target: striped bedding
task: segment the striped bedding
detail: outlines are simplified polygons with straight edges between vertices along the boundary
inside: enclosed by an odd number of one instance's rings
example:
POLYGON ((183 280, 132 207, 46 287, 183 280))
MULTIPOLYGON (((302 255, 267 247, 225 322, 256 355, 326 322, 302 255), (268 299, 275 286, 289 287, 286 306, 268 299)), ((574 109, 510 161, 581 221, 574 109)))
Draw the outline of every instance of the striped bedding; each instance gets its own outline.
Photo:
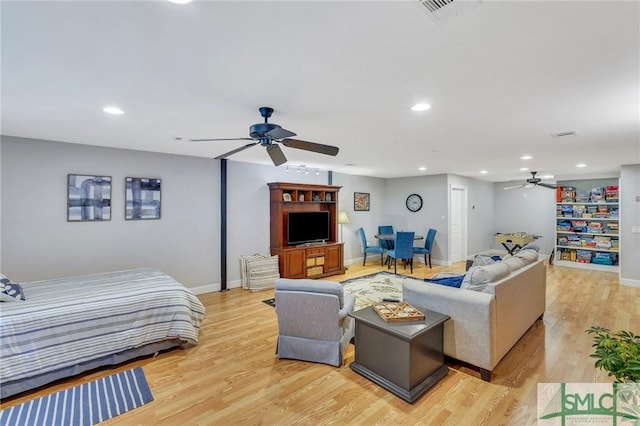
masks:
POLYGON ((200 325, 204 317, 205 308, 192 292, 169 276, 154 268, 143 268, 131 270, 96 274, 67 278, 21 283, 27 301, 5 302, 0 305, 0 386, 34 376, 136 348, 152 343, 176 338, 184 342, 197 344, 200 325))

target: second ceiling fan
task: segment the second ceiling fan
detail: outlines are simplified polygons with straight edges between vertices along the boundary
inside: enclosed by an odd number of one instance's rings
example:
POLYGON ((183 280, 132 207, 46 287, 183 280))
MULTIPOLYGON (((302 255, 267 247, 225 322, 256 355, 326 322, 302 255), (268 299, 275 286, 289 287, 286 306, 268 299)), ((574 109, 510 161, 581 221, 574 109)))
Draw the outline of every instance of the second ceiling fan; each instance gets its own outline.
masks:
POLYGON ((551 189, 555 189, 558 187, 555 185, 542 182, 542 179, 536 177, 537 172, 531 172, 532 177, 528 179, 523 183, 515 185, 507 186, 502 189, 508 190, 521 188, 539 186, 551 189))
POLYGON ((339 151, 338 147, 295 139, 290 139, 297 134, 283 128, 277 124, 267 122, 274 111, 271 107, 260 107, 259 111, 265 122, 251 125, 249 129, 249 137, 235 138, 191 139, 188 141, 195 142, 222 141, 235 140, 245 140, 254 141, 238 148, 215 157, 217 159, 224 159, 234 154, 259 144, 265 147, 274 165, 278 166, 287 162, 287 160, 278 143, 287 147, 319 153, 327 155, 336 156, 339 151))

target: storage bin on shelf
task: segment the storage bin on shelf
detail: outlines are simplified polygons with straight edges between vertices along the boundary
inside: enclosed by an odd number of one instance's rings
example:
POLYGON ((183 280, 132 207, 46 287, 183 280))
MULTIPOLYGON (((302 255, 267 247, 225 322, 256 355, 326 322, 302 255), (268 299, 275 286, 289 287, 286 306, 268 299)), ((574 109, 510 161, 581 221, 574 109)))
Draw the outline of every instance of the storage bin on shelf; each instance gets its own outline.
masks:
POLYGON ((576 257, 575 261, 579 263, 591 263, 592 252, 591 251, 581 250, 576 250, 576 257))

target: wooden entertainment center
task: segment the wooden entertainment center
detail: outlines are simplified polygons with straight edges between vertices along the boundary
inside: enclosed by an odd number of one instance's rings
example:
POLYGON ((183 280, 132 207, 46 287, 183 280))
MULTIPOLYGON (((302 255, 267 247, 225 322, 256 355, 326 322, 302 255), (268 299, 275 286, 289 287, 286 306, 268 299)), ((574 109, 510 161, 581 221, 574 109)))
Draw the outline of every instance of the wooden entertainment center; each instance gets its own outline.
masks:
POLYGON ((275 182, 268 184, 270 191, 270 245, 271 255, 279 255, 279 262, 280 276, 284 278, 317 278, 344 273, 343 243, 337 241, 338 231, 338 194, 341 187, 337 186, 275 182), (326 210, 329 214, 329 241, 296 245, 292 246, 288 245, 287 224, 289 212, 318 212, 326 210))

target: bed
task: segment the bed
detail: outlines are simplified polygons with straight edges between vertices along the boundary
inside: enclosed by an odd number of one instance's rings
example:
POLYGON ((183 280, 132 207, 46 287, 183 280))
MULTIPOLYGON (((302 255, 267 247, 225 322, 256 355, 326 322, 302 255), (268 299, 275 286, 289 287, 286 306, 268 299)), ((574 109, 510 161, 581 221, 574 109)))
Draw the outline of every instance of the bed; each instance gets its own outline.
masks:
POLYGON ((0 303, 0 398, 5 398, 97 367, 114 364, 181 345, 194 345, 198 343, 199 330, 206 309, 192 292, 171 277, 154 268, 142 268, 130 270, 95 274, 66 278, 20 283, 26 300, 0 303))

